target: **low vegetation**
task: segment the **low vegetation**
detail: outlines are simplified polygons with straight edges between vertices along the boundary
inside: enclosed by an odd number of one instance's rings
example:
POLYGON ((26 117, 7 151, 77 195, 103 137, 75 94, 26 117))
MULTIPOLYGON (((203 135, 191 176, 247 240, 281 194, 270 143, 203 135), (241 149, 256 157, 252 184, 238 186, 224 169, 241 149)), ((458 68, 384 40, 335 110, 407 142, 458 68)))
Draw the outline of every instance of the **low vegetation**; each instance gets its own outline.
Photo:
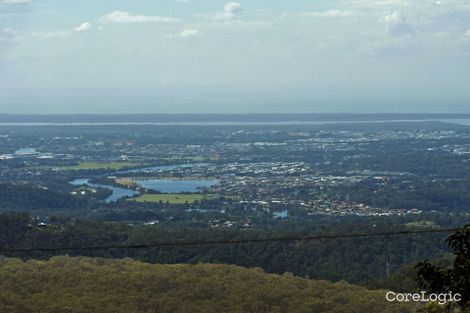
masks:
POLYGON ((336 283, 309 280, 295 277, 290 274, 279 275, 267 274, 259 269, 246 269, 234 266, 201 264, 197 265, 152 265, 128 259, 118 260, 83 258, 73 258, 60 256, 46 261, 33 260, 26 262, 16 259, 0 258, 0 312, 18 313, 49 312, 71 312, 75 313, 90 312, 116 313, 177 312, 234 312, 258 313, 269 312, 323 312, 365 312, 384 313, 413 312, 415 305, 386 302, 384 290, 371 290, 342 282, 336 283))

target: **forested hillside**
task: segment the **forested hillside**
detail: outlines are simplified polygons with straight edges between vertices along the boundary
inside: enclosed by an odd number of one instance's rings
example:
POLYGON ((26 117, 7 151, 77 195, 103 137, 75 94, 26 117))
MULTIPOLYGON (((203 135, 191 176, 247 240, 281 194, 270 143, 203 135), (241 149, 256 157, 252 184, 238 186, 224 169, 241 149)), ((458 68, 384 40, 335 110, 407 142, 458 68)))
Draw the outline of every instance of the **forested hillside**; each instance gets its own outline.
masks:
MULTIPOLYGON (((61 254, 65 252, 72 256, 82 256, 116 258, 130 257, 144 262, 165 264, 184 263, 192 264, 197 263, 234 264, 246 267, 260 267, 268 272, 281 274, 291 272, 298 276, 334 281, 345 280, 351 283, 376 287, 375 281, 386 278, 387 265, 392 273, 404 265, 415 264, 422 260, 445 256, 450 253, 444 241, 448 234, 423 234, 412 236, 396 236, 385 238, 358 238, 322 241, 252 243, 240 245, 215 245, 160 247, 144 249, 71 250, 56 252, 61 254)), ((202 241, 228 239, 234 240, 288 236, 295 234, 309 235, 328 234, 407 230, 416 228, 420 229, 425 226, 399 225, 371 225, 340 221, 287 229, 277 229, 262 231, 243 231, 224 229, 199 229, 182 227, 164 228, 160 226, 131 226, 115 223, 109 223, 53 218, 45 225, 26 214, 0 214, 0 249, 15 249, 69 247, 87 247, 101 245, 128 245, 149 244, 157 242, 189 241, 196 240, 202 241)), ((18 257, 24 259, 46 259, 54 256, 54 252, 42 251, 22 253, 4 253, 10 257, 18 257)))
POLYGON ((336 283, 308 280, 288 275, 265 274, 261 269, 247 269, 226 265, 152 265, 128 259, 114 260, 99 258, 74 258, 61 256, 52 258, 48 261, 33 260, 25 262, 18 259, 0 258, 0 312, 19 313, 65 313, 100 312, 104 313, 189 312, 242 312, 246 313, 281 312, 309 313, 316 312, 375 312, 413 312, 414 306, 386 302, 384 290, 373 291, 342 282, 336 283))

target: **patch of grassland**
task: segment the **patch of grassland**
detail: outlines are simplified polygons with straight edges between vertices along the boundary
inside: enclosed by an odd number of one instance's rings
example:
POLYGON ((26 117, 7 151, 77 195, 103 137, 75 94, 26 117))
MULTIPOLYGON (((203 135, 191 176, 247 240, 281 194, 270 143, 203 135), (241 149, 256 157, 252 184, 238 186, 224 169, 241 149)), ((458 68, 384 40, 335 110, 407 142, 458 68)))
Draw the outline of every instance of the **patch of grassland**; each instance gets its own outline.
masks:
POLYGON ((125 187, 130 188, 139 186, 132 178, 128 178, 124 177, 126 178, 119 178, 115 179, 115 181, 116 183, 125 187))
POLYGON ((408 227, 419 228, 427 228, 436 227, 437 225, 432 221, 416 221, 418 222, 413 222, 407 223, 404 225, 408 227))

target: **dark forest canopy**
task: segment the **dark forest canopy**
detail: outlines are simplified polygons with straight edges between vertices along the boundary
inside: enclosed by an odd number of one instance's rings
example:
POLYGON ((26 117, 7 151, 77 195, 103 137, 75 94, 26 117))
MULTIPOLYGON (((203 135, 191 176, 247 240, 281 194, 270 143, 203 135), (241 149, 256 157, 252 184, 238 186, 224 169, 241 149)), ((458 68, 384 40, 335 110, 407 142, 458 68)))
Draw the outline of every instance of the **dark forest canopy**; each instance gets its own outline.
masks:
MULTIPOLYGON (((234 264, 247 267, 260 267, 269 272, 281 274, 291 272, 298 276, 335 281, 344 280, 369 286, 377 286, 376 282, 380 280, 380 286, 387 286, 387 266, 392 273, 409 264, 413 264, 427 258, 444 257, 449 253, 444 240, 448 234, 429 234, 425 235, 400 236, 296 242, 280 242, 228 245, 210 245, 174 247, 159 247, 143 249, 124 249, 64 251, 70 255, 77 256, 97 256, 113 258, 131 257, 145 262, 156 263, 187 263, 191 264, 204 263, 213 263, 234 264)), ((305 225, 301 227, 275 228, 268 230, 242 230, 189 228, 181 226, 166 227, 158 226, 129 226, 124 224, 84 221, 65 218, 52 218, 45 224, 25 214, 0 214, 0 249, 7 249, 117 245, 151 244, 158 242, 223 240, 228 239, 234 240, 299 235, 308 235, 406 230, 425 227, 418 224, 397 226, 381 224, 360 224, 353 220, 344 220, 316 225, 305 225)), ((45 252, 7 253, 7 255, 26 259, 37 258, 46 259, 56 254, 45 252)), ((401 286, 407 291, 416 286, 411 283, 401 286)))

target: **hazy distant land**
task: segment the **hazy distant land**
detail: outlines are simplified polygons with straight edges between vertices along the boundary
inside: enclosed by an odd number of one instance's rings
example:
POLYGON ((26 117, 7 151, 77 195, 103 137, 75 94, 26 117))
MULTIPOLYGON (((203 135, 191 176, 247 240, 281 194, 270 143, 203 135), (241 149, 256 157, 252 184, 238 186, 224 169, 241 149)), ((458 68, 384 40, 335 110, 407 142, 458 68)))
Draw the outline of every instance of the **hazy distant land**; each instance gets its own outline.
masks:
POLYGON ((189 123, 298 123, 318 123, 370 121, 372 122, 385 121, 430 121, 457 120, 470 119, 470 114, 448 113, 444 114, 430 113, 411 114, 401 113, 386 114, 382 113, 374 114, 318 114, 313 113, 309 114, 148 114, 102 115, 83 114, 73 115, 46 115, 0 114, 0 123, 49 123, 54 124, 58 123, 62 124, 73 123, 120 123, 155 124, 189 123))

